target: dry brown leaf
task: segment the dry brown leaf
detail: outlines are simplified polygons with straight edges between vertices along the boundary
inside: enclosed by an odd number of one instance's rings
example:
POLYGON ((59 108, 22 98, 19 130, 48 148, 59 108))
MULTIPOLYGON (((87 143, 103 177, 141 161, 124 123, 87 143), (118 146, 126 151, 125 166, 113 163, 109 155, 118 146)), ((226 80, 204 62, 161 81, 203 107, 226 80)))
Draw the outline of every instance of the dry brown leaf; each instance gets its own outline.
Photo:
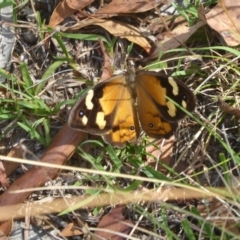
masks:
MULTIPOLYGON (((166 165, 170 165, 171 160, 172 156, 173 145, 175 138, 174 136, 170 136, 172 137, 168 139, 164 139, 164 143, 162 146, 163 139, 156 141, 154 145, 151 145, 147 147, 146 151, 152 155, 157 159, 159 159, 166 165)), ((147 162, 152 166, 154 167, 155 163, 156 162, 152 160, 152 156, 150 159, 149 156, 147 162)), ((159 165, 158 171, 163 172, 161 173, 166 173, 166 169, 160 164, 159 165)))
MULTIPOLYGON (((22 189, 38 187, 42 186, 46 182, 56 177, 59 172, 59 169, 34 166, 20 178, 15 181, 0 197, 0 205, 5 209, 6 205, 11 205, 23 202, 31 193, 31 191, 23 192, 17 194, 13 194, 12 191, 22 189)), ((68 160, 75 150, 77 145, 86 138, 86 133, 84 133, 70 129, 66 123, 61 129, 52 142, 42 157, 40 162, 45 162, 57 164, 62 165, 68 160)), ((17 211, 19 206, 17 204, 16 207, 11 207, 11 216, 15 215, 17 211)), ((4 223, 0 223, 0 227, 5 227, 4 223)))
POLYGON ((67 17, 76 11, 75 9, 70 8, 65 0, 64 0, 60 2, 54 10, 52 14, 50 19, 49 24, 50 27, 54 27, 62 22, 67 17))
POLYGON ((223 112, 237 117, 238 118, 240 118, 240 108, 233 107, 228 104, 222 100, 222 99, 219 95, 218 98, 218 104, 220 108, 223 112))
POLYGON ((2 160, 0 163, 0 181, 1 185, 5 187, 6 189, 9 185, 8 184, 7 177, 4 166, 2 160))
POLYGON ((113 35, 121 38, 125 38, 127 39, 131 42, 135 43, 140 46, 148 52, 150 52, 151 48, 151 46, 149 43, 139 30, 138 28, 134 27, 130 24, 125 23, 108 19, 109 20, 99 19, 97 21, 92 24, 97 25, 104 28, 105 29, 113 35))
POLYGON ((112 75, 111 67, 111 63, 110 58, 106 50, 102 41, 102 39, 99 39, 100 46, 103 54, 104 60, 104 64, 102 73, 101 80, 102 81, 109 79, 112 75))
POLYGON ((111 20, 110 19, 108 20, 100 19, 93 24, 96 25, 97 25, 102 27, 112 34, 112 35, 117 36, 121 38, 125 38, 134 43, 140 46, 148 52, 150 52, 151 48, 151 46, 149 43, 139 30, 138 28, 132 26, 132 25, 117 21, 111 20))
POLYGON ((130 221, 125 219, 122 213, 122 212, 125 207, 126 206, 120 205, 114 209, 108 214, 104 216, 103 217, 100 221, 97 227, 100 230, 96 230, 92 239, 96 240, 99 239, 105 239, 120 240, 127 239, 124 237, 119 235, 118 233, 125 234, 127 235, 131 230, 133 225, 134 224, 130 221), (101 231, 102 228, 105 231, 101 231))
POLYGON ((78 226, 77 222, 72 222, 68 224, 67 227, 64 228, 61 232, 61 236, 68 237, 83 235, 83 232, 79 230, 79 224, 78 226))
POLYGON ((82 9, 86 6, 87 6, 93 2, 93 0, 66 0, 66 2, 70 8, 74 9, 74 10, 78 11, 82 9))
POLYGON ((10 234, 12 230, 13 224, 13 223, 12 219, 9 219, 9 220, 3 223, 1 223, 0 228, 0 236, 1 240, 9 239, 8 238, 8 237, 10 234))
MULTIPOLYGON (((8 176, 19 166, 20 162, 16 163, 17 162, 10 162, 5 161, 1 162, 2 166, 0 168, 0 181, 5 188, 9 187, 8 186, 8 183, 6 177, 7 176, 8 176)), ((17 147, 13 147, 10 152, 9 152, 7 156, 10 157, 21 158, 23 155, 23 151, 21 147, 19 146, 15 146, 17 147)))
POLYGON ((215 224, 221 229, 225 229, 231 232, 236 235, 236 236, 240 234, 239 225, 238 219, 236 217, 233 211, 229 205, 224 203, 218 199, 216 198, 208 198, 204 200, 208 202, 209 203, 205 204, 198 204, 197 208, 199 212, 204 219, 208 218, 209 221, 215 224))
POLYGON ((138 28, 132 26, 132 25, 124 23, 125 22, 116 21, 108 19, 90 19, 79 22, 71 27, 62 27, 62 30, 75 30, 91 25, 97 25, 102 27, 112 34, 112 35, 117 36, 121 38, 125 38, 134 43, 140 46, 145 49, 146 52, 150 52, 151 48, 150 44, 142 34, 139 30, 138 28))
POLYGON ((159 47, 161 51, 165 51, 176 48, 186 41, 187 40, 196 32, 198 28, 202 27, 205 23, 201 21, 190 27, 183 25, 179 26, 172 30, 171 34, 167 35, 164 36, 164 40, 160 43, 159 42, 159 47))
POLYGON ((202 2, 199 6, 198 11, 198 15, 199 19, 205 23, 206 24, 207 24, 206 15, 205 14, 205 10, 203 5, 202 2))
POLYGON ((72 14, 77 11, 81 11, 83 8, 93 2, 93 0, 64 0, 60 2, 54 10, 50 19, 49 24, 50 27, 54 27, 59 24, 72 14))
MULTIPOLYGON (((7 177, 8 176, 19 166, 20 162, 16 163, 17 162, 10 162, 4 161, 3 163, 6 173, 7 177)), ((19 146, 15 146, 17 147, 13 147, 10 152, 9 152, 7 156, 9 157, 22 158, 23 154, 23 149, 19 146)))
POLYGON ((135 13, 144 12, 152 9, 160 4, 166 4, 171 1, 167 0, 140 0, 142 1, 136 0, 130 0, 132 1, 126 0, 113 0, 111 3, 98 10, 95 14, 97 15, 104 14, 112 15, 122 13, 120 14, 127 13, 135 13))
POLYGON ((221 36, 224 40, 227 45, 230 46, 236 46, 240 44, 240 25, 239 21, 240 9, 240 1, 226 0, 220 0, 218 4, 208 13, 206 15, 207 22, 211 28, 217 31, 221 36))

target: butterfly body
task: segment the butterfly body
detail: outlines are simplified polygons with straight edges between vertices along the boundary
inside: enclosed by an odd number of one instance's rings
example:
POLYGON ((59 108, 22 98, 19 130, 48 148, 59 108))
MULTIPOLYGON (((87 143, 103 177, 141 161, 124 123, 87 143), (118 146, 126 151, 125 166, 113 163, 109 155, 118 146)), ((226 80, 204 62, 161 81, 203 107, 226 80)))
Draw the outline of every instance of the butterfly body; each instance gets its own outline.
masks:
POLYGON ((68 122, 70 127, 93 134, 102 135, 105 142, 109 143, 117 147, 123 147, 128 142, 134 143, 138 139, 141 129, 150 137, 159 138, 167 138, 171 136, 177 127, 177 122, 186 115, 183 111, 176 107, 175 102, 188 111, 193 111, 195 107, 195 102, 193 93, 181 82, 162 75, 156 72, 140 71, 136 73, 130 71, 125 74, 118 75, 101 82, 79 99, 71 111, 68 122))

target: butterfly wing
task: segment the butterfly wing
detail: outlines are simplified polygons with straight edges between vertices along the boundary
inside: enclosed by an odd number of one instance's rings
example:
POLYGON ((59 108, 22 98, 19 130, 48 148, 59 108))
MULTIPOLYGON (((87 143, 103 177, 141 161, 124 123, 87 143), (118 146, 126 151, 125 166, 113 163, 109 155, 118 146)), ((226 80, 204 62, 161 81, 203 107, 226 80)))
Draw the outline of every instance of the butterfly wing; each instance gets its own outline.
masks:
POLYGON ((165 137, 166 138, 170 137, 173 133, 177 126, 177 121, 183 118, 186 114, 181 109, 176 106, 173 102, 174 101, 184 108, 189 111, 193 111, 195 107, 195 99, 193 94, 190 89, 181 82, 173 79, 174 78, 168 78, 156 72, 146 72, 142 71, 137 73, 136 78, 136 89, 138 101, 138 109, 139 119, 141 123, 143 129, 146 133, 148 135, 155 138, 165 137))
POLYGON ((74 129, 96 134, 99 135, 103 134, 109 131, 112 127, 115 115, 116 106, 118 102, 119 94, 120 94, 118 89, 119 85, 119 81, 115 81, 109 82, 110 81, 105 81, 96 85, 95 88, 91 89, 76 102, 70 113, 68 123, 70 127, 74 129), (116 95, 113 97, 114 93, 116 95))
POLYGON ((135 143, 138 137, 139 137, 140 129, 138 120, 135 107, 134 106, 134 101, 135 101, 132 97, 128 88, 126 88, 122 95, 121 99, 119 102, 117 107, 113 125, 112 129, 105 135, 103 137, 104 141, 113 145, 120 148, 124 147, 126 144, 126 142, 135 143))
POLYGON ((98 135, 104 135, 103 137, 106 142, 116 146, 122 147, 126 141, 132 142, 137 139, 139 132, 139 126, 136 115, 135 109, 134 109, 132 96, 125 80, 125 75, 119 75, 98 84, 77 101, 70 114, 68 122, 69 126, 72 128, 98 135))
POLYGON ((169 138, 177 128, 177 122, 169 122, 164 119, 160 111, 155 103, 145 90, 138 86, 137 88, 138 98, 138 114, 142 129, 149 136, 155 138, 169 138))

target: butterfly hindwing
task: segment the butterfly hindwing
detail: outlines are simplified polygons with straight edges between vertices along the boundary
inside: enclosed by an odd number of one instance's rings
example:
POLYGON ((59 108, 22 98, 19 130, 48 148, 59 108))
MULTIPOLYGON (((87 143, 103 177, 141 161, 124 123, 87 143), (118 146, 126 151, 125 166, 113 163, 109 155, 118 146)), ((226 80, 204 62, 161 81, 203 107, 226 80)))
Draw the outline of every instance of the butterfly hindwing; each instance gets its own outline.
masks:
POLYGON ((169 138, 177 128, 177 121, 183 118, 186 114, 179 108, 173 103, 173 101, 177 102, 179 105, 189 111, 193 111, 195 104, 193 93, 184 84, 179 81, 177 81, 172 78, 168 78, 156 72, 149 72, 141 71, 137 73, 135 83, 138 101, 137 103, 138 107, 138 113, 140 122, 143 129, 146 133, 148 135, 155 138, 169 138))
POLYGON ((147 91, 139 85, 136 88, 138 99, 137 105, 138 107, 138 114, 142 129, 149 136, 155 138, 162 138, 160 137, 168 138, 172 135, 177 126, 177 124, 175 123, 171 123, 165 120, 162 115, 161 112, 154 101, 152 101, 152 98, 147 91))
POLYGON ((137 116, 135 107, 134 106, 134 100, 132 97, 128 88, 125 88, 120 102, 119 103, 117 108, 113 126, 111 130, 105 135, 103 137, 105 141, 106 142, 110 143, 115 146, 121 148, 125 146, 126 142, 135 143, 138 137, 139 137, 140 129, 137 116))

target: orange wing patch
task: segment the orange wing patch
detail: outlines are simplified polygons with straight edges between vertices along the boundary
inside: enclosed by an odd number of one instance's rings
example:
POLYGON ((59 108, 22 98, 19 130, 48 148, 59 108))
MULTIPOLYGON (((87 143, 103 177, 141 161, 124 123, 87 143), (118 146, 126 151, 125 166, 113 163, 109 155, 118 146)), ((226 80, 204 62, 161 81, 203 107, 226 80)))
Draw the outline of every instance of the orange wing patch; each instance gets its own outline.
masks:
POLYGON ((121 96, 118 103, 117 104, 113 125, 113 127, 107 134, 103 136, 104 140, 109 143, 114 143, 114 146, 120 147, 120 148, 125 146, 126 142, 130 142, 132 143, 136 142, 137 139, 139 135, 140 129, 136 112, 136 110, 134 107, 134 100, 128 87, 126 86, 122 88, 121 92, 121 96))

